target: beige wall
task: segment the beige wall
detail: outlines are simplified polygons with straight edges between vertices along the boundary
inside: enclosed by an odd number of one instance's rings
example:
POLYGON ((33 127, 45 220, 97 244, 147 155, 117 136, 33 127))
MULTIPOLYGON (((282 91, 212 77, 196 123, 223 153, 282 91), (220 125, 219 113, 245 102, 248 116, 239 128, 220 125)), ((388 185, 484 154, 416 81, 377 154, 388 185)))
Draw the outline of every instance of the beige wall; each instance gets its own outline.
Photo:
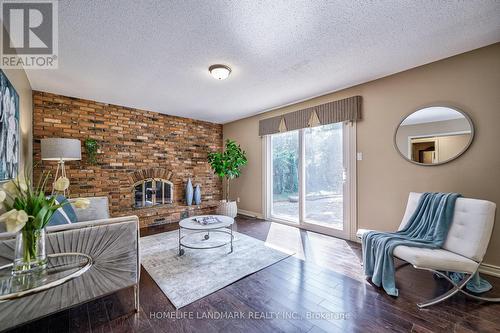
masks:
MULTIPOLYGON (((233 198, 240 197, 240 209, 262 213, 262 163, 261 140, 258 136, 258 120, 264 118, 355 95, 363 96, 363 120, 357 124, 357 151, 363 152, 363 160, 357 163, 357 203, 358 227, 385 230, 394 230, 401 220, 409 191, 456 191, 467 197, 487 199, 500 204, 500 154, 497 146, 500 141, 500 42, 493 45, 357 86, 263 114, 226 124, 223 129, 224 137, 237 140, 248 153, 249 162, 241 177, 234 182, 231 192, 233 198), (448 164, 432 167, 415 165, 403 159, 394 148, 393 139, 394 132, 403 117, 415 110, 433 104, 439 104, 455 106, 469 114, 475 126, 476 132, 474 142, 464 155, 448 164)), ((498 217, 485 262, 500 266, 500 221, 498 217)))
POLYGON ((25 71, 21 69, 5 69, 1 68, 15 88, 19 96, 20 110, 20 129, 21 133, 20 152, 20 163, 19 172, 24 171, 25 165, 32 166, 32 90, 25 71))

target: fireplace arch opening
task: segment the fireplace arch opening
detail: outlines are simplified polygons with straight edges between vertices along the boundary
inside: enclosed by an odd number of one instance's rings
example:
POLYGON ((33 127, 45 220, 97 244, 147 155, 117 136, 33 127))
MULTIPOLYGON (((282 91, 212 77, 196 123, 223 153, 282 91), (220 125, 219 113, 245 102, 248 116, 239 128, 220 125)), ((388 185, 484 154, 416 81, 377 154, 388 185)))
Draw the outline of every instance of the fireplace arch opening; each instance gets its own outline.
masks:
POLYGON ((161 178, 146 178, 148 179, 141 180, 134 183, 133 188, 133 207, 136 208, 152 207, 154 206, 173 203, 173 183, 165 179, 161 178))

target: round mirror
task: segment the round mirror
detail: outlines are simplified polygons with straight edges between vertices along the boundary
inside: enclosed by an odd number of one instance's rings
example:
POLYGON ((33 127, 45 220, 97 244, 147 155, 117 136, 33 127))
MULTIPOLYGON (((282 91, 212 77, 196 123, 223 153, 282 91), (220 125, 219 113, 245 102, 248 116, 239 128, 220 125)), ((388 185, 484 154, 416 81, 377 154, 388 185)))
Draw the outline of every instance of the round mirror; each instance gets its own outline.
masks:
POLYGON ((448 162, 456 158, 465 152, 472 142, 474 133, 474 129, 471 119, 463 112, 454 108, 441 106, 433 106, 418 110, 405 117, 398 127, 396 131, 394 139, 396 148, 402 156, 411 162, 422 165, 436 165, 448 162))

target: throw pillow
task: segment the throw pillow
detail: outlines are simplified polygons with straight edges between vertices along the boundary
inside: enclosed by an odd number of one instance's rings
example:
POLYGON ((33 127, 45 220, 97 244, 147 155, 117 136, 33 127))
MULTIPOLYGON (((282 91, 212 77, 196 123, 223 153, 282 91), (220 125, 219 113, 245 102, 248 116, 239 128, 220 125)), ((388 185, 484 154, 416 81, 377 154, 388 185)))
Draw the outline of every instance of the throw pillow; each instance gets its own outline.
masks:
POLYGON ((77 222, 76 214, 72 206, 67 199, 62 195, 58 195, 56 198, 56 202, 59 204, 63 204, 63 206, 57 209, 53 214, 50 220, 46 226, 53 226, 58 225, 69 224, 77 222))

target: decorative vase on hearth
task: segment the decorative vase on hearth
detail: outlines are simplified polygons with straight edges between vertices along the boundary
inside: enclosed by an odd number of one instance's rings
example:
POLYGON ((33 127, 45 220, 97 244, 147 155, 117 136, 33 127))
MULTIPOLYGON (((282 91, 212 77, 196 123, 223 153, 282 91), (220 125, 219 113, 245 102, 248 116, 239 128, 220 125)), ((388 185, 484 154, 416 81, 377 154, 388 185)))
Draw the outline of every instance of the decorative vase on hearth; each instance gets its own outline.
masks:
POLYGON ((186 205, 191 206, 193 201, 193 187, 192 183, 191 178, 189 178, 187 184, 186 182, 185 193, 186 205))
POLYGON ((194 191, 194 201, 195 205, 200 205, 202 200, 201 199, 201 188, 200 184, 196 184, 194 191))

